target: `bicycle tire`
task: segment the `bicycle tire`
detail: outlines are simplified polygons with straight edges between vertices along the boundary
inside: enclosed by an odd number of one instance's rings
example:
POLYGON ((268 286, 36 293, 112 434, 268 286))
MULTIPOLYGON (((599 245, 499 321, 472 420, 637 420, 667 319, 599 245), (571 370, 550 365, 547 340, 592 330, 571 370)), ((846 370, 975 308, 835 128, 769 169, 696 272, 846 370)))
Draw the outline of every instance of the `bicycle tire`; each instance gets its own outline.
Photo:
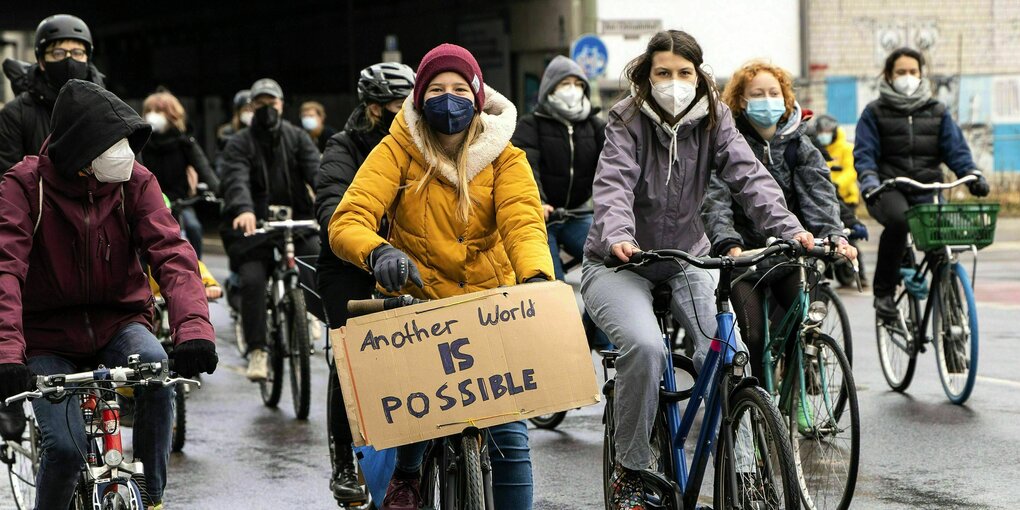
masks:
POLYGON ((902 283, 897 288, 895 294, 899 310, 899 321, 891 322, 876 318, 876 336, 880 365, 883 375, 891 389, 898 392, 903 392, 909 387, 915 371, 918 352, 916 345, 917 326, 920 315, 918 301, 908 293, 902 283))
POLYGON ((444 500, 446 478, 441 474, 445 472, 443 468, 445 462, 443 456, 443 450, 445 450, 445 438, 432 442, 427 451, 422 469, 422 476, 419 487, 421 492, 422 508, 433 510, 445 510, 451 507, 451 503, 444 500))
POLYGON ((563 421, 566 415, 566 411, 559 412, 545 415, 536 416, 528 419, 530 422, 540 429, 553 430, 563 421))
POLYGON ((486 500, 482 469, 481 450, 482 433, 480 431, 473 434, 463 434, 460 438, 461 455, 460 470, 460 491, 462 496, 460 508, 464 510, 486 510, 486 500))
MULTIPOLYGON (((728 423, 734 429, 730 432, 735 439, 739 434, 738 428, 743 421, 742 411, 754 411, 747 419, 751 425, 750 435, 755 443, 752 449, 756 468, 761 464, 772 464, 768 478, 772 480, 773 496, 770 501, 761 501, 768 506, 749 506, 745 508, 782 508, 793 510, 799 510, 801 502, 794 457, 779 413, 766 391, 759 387, 745 386, 734 391, 730 398, 729 417, 720 424, 720 436, 717 440, 716 464, 714 478, 714 508, 729 510, 744 509, 743 503, 752 503, 742 499, 734 501, 735 494, 730 494, 730 484, 737 488, 738 480, 730 478, 730 474, 737 475, 734 448, 722 435, 728 423), (778 474, 782 495, 773 493, 777 486, 774 477, 778 474), (768 451, 768 455, 763 457, 760 453, 768 451)), ((765 496, 765 477, 762 478, 762 491, 754 491, 765 496)))
POLYGON ((821 284, 818 296, 819 300, 826 304, 828 311, 825 318, 822 322, 822 332, 837 342, 840 346, 852 367, 853 359, 853 353, 852 330, 848 313, 838 293, 827 284, 821 284), (832 334, 838 332, 839 336, 832 334))
POLYGON ((185 443, 186 433, 186 385, 183 383, 179 383, 174 386, 175 394, 172 431, 171 452, 182 452, 185 443))
POLYGON ((267 335, 268 372, 266 380, 259 382, 261 396, 265 406, 275 408, 279 403, 282 393, 284 370, 283 359, 285 351, 283 338, 285 338, 288 325, 285 317, 280 317, 278 321, 279 327, 274 328, 272 317, 276 316, 279 312, 275 310, 276 305, 269 301, 271 309, 267 311, 267 335))
POLYGON ((29 510, 34 508, 36 496, 35 484, 38 471, 39 456, 41 436, 33 418, 28 418, 28 413, 32 412, 30 404, 18 404, 26 407, 26 427, 21 440, 16 449, 6 444, 0 445, 4 452, 4 463, 11 462, 7 464, 8 476, 14 502, 18 510, 29 510))
POLYGON ((965 268, 960 264, 956 262, 942 269, 944 273, 939 284, 933 293, 932 330, 936 353, 936 360, 940 378, 944 391, 951 402, 958 405, 965 403, 972 391, 976 380, 979 350, 978 345, 978 322, 976 305, 970 280, 965 268), (946 355, 955 356, 954 364, 960 369, 966 368, 962 375, 951 372, 949 366, 950 358, 946 355), (946 310, 952 310, 952 323, 948 324, 946 310), (947 340, 955 346, 952 355, 946 346, 947 340), (963 290, 962 300, 960 294, 963 290))
POLYGON ((613 510, 613 506, 611 502, 611 480, 615 467, 615 443, 614 439, 615 425, 613 409, 613 391, 607 391, 603 418, 604 428, 603 457, 603 489, 605 510, 613 510))
POLYGON ((833 265, 833 275, 842 287, 853 287, 856 283, 856 276, 851 264, 847 262, 840 262, 833 265))
POLYGON ((809 378, 808 387, 804 388, 805 381, 798 374, 787 414, 791 445, 795 457, 798 479, 805 507, 817 510, 839 509, 844 510, 850 507, 856 485, 860 456, 860 423, 858 397, 851 366, 835 340, 825 335, 818 335, 808 341, 817 349, 816 359, 827 359, 834 362, 840 374, 838 383, 833 373, 827 373, 826 377, 821 377, 820 364, 806 363, 804 373, 809 378), (806 468, 814 453, 819 452, 823 455, 835 453, 841 456, 844 451, 849 454, 844 473, 832 473, 839 476, 835 484, 819 485, 823 482, 817 474, 819 469, 838 468, 837 463, 825 457, 813 464, 817 467, 806 474, 806 468), (802 387, 806 394, 828 395, 820 406, 810 402, 807 406, 812 420, 812 431, 799 431, 797 410, 802 387), (816 427, 826 415, 826 431, 819 433, 820 427, 816 427), (836 437, 849 427, 849 437, 841 440, 836 437), (826 380, 831 381, 835 393, 825 391, 826 380))
POLYGON ((310 362, 310 343, 308 317, 303 292, 299 287, 288 291, 286 299, 286 307, 288 318, 289 363, 292 400, 295 416, 301 420, 307 419, 310 411, 310 393, 311 385, 310 362))

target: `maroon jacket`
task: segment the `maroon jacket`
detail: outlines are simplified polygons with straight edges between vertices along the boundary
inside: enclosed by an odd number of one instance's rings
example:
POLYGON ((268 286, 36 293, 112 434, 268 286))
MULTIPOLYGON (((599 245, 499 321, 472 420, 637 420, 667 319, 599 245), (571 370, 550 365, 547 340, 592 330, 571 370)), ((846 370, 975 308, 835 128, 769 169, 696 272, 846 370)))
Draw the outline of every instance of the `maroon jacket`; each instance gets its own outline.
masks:
MULTIPOLYGON (((140 259, 151 266, 168 304, 171 331, 176 344, 195 339, 215 340, 194 250, 180 235, 180 228, 165 203, 154 175, 136 162, 130 180, 123 183, 105 183, 71 170, 90 160, 114 143, 103 138, 96 147, 83 152, 72 146, 74 155, 62 156, 71 166, 63 170, 51 159, 61 135, 56 128, 38 156, 29 156, 6 173, 0 183, 0 363, 23 363, 26 358, 49 353, 86 360, 102 349, 117 331, 130 322, 151 323, 153 298, 140 259), (43 188, 40 217, 40 182, 43 188)), ((104 106, 92 106, 118 121, 112 128, 110 118, 84 128, 102 129, 100 137, 120 139, 127 135, 133 146, 143 144, 148 134, 135 114, 132 118, 103 100, 104 106)), ((96 111, 75 112, 80 124, 96 111)), ((89 135, 71 128, 77 142, 87 140, 89 135)))

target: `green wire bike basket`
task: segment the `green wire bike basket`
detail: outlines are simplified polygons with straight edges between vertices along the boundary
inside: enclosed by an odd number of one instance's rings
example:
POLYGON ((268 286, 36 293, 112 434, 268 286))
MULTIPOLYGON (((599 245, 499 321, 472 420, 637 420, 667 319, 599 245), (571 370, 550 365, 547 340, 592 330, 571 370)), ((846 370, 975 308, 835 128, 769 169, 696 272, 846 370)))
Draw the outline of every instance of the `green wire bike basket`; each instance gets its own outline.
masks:
POLYGON ((947 204, 921 204, 911 207, 907 212, 906 217, 915 247, 922 252, 947 246, 974 245, 980 249, 993 243, 997 214, 1000 208, 999 203, 949 203, 947 204))

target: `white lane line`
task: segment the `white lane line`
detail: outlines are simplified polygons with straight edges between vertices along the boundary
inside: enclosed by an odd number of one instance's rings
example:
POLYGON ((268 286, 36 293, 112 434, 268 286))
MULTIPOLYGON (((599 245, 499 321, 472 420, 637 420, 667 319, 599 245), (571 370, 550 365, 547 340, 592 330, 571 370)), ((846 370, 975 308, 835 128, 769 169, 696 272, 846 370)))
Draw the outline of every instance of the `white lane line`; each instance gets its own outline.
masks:
POLYGON ((983 376, 977 376, 977 380, 984 382, 1017 388, 1020 388, 1020 381, 1016 381, 1012 380, 989 377, 983 376))

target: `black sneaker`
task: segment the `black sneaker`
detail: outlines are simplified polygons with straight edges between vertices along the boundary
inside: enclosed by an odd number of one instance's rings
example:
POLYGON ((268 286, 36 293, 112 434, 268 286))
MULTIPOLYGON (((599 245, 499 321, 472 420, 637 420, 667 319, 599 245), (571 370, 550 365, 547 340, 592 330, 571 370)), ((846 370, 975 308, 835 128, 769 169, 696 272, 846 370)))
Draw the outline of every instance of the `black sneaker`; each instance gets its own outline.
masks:
POLYGON ((640 476, 637 472, 617 466, 610 480, 611 493, 610 506, 611 510, 645 510, 643 485, 640 476))
POLYGON ((899 314, 894 297, 890 295, 891 296, 875 296, 874 303, 877 318, 889 321, 893 321, 898 319, 899 314))
POLYGON ((340 503, 359 503, 367 501, 367 495, 364 487, 360 485, 358 477, 354 470, 354 465, 348 465, 341 468, 337 474, 333 476, 330 482, 330 488, 336 501, 340 503))

